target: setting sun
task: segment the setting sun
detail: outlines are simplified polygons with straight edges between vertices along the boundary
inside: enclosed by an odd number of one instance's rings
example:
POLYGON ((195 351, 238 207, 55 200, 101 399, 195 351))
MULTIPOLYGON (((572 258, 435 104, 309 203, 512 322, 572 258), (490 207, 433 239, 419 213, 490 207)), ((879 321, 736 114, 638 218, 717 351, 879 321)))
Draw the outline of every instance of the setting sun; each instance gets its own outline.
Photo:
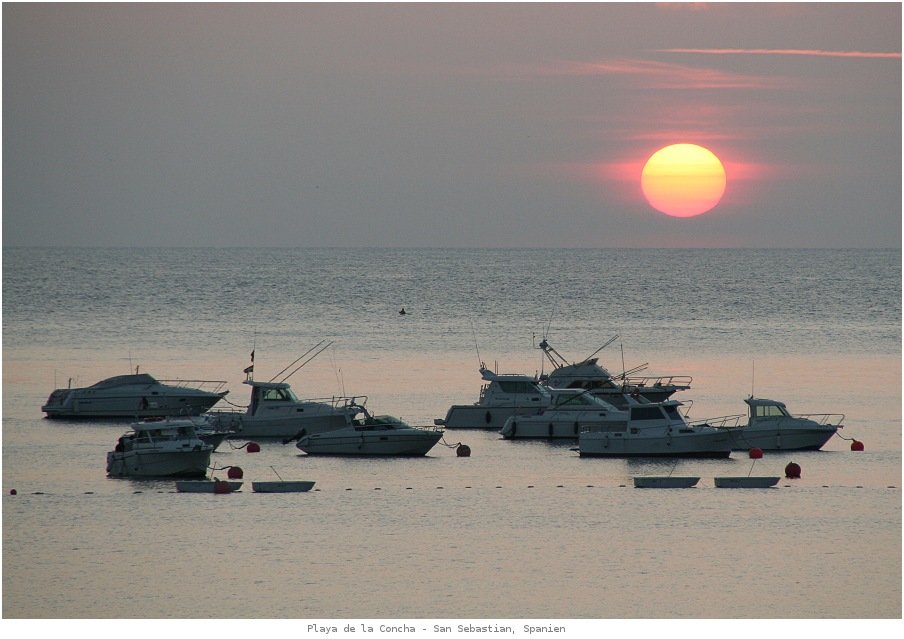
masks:
POLYGON ((691 217, 707 212, 717 205, 724 193, 726 185, 725 169, 719 159, 708 149, 692 144, 674 144, 661 149, 650 157, 643 169, 641 183, 643 194, 651 205, 660 212, 676 217, 691 217))

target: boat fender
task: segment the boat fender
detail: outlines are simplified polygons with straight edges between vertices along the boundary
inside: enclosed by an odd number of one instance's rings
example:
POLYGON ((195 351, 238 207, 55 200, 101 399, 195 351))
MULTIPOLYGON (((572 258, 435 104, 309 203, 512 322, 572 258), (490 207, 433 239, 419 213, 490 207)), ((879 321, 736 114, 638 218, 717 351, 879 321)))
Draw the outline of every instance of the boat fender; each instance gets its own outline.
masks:
POLYGON ((514 438, 516 434, 517 428, 517 424, 516 420, 511 422, 511 426, 510 433, 512 438, 514 438))
POLYGON ((491 423, 492 419, 492 415, 490 411, 487 411, 485 414, 485 421, 487 424, 491 423))
POLYGON ((579 422, 576 420, 574 423, 574 434, 577 435, 579 434, 579 422))
POLYGON ((548 426, 548 436, 551 440, 553 438, 554 430, 554 426, 552 422, 550 422, 548 426))

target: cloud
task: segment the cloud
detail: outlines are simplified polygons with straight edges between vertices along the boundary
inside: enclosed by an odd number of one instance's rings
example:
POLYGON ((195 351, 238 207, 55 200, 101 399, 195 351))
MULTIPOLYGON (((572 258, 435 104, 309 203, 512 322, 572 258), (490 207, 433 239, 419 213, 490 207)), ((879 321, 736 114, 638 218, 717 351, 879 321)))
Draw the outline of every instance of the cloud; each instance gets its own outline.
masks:
POLYGON ((555 66, 546 66, 540 69, 540 73, 552 75, 593 76, 622 76, 639 80, 646 88, 663 89, 775 89, 785 85, 785 81, 776 78, 733 73, 712 69, 662 62, 634 59, 620 58, 595 62, 568 62, 555 66))
POLYGON ((739 54, 768 55, 795 55, 829 57, 866 58, 902 58, 902 53, 865 52, 857 51, 834 51, 787 49, 705 49, 683 48, 673 48, 671 49, 657 49, 653 51, 664 53, 695 53, 732 55, 739 54))

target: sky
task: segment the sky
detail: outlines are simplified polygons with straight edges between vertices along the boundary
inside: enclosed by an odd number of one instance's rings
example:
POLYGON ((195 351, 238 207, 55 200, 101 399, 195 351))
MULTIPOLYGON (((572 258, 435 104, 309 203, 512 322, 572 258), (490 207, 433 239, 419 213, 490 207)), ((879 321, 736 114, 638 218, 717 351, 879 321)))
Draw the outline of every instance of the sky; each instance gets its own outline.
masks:
POLYGON ((3 168, 2 239, 4 246, 247 247, 654 248, 901 248, 902 231, 901 3, 554 4, 309 3, 291 4, 2 3, 3 168), (703 145, 725 166, 725 192, 713 209, 692 217, 671 217, 650 206, 640 187, 643 165, 658 149, 677 143, 703 145))

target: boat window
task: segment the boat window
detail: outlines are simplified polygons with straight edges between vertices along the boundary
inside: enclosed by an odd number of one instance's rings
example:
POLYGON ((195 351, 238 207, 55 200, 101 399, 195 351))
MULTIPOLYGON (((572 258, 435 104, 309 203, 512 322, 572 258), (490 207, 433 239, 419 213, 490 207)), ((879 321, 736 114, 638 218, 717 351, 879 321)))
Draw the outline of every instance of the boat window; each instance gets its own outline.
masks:
POLYGON ((275 388, 277 389, 265 389, 263 393, 263 401, 290 401, 291 399, 288 393, 283 389, 275 388))
POLYGON ((677 420, 681 420, 683 421, 677 406, 672 405, 668 406, 663 406, 663 408, 670 419, 677 420))
POLYGON ((531 394, 538 394, 540 391, 536 384, 531 382, 515 381, 498 381, 501 390, 506 393, 531 394))
POLYGON ((558 395, 555 400, 556 405, 560 406, 563 405, 589 405, 593 403, 585 394, 580 394, 578 395, 558 395))
POLYGON ((631 406, 631 416, 632 420, 656 420, 663 419, 662 412, 658 406, 631 406))
POLYGON ((776 417, 789 416, 789 412, 781 406, 775 405, 762 405, 758 406, 755 406, 755 417, 776 417))

